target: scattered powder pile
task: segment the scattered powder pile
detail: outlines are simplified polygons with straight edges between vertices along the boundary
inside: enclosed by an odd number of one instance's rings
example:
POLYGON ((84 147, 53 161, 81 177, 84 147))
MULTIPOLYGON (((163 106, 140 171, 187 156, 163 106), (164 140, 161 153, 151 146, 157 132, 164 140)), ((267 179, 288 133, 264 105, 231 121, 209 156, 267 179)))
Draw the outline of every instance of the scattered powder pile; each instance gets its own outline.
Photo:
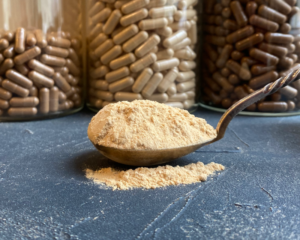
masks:
POLYGON ((205 165, 201 162, 193 163, 183 167, 178 166, 174 167, 170 166, 162 166, 155 168, 138 168, 134 170, 120 171, 113 170, 112 168, 106 168, 96 171, 88 169, 86 171, 86 177, 92 180, 98 184, 105 184, 110 187, 114 189, 127 190, 133 188, 139 188, 152 189, 172 185, 189 184, 202 181, 206 181, 207 177, 212 174, 216 171, 220 171, 226 169, 222 165, 214 163, 213 162, 205 165))
POLYGON ((198 118, 186 111, 178 108, 173 108, 169 106, 152 101, 144 100, 137 100, 132 102, 120 102, 107 105, 94 116, 88 128, 88 135, 91 141, 96 144, 108 147, 113 147, 123 149, 153 149, 172 148, 194 144, 208 142, 216 137, 216 132, 213 127, 208 124, 204 119, 198 118))

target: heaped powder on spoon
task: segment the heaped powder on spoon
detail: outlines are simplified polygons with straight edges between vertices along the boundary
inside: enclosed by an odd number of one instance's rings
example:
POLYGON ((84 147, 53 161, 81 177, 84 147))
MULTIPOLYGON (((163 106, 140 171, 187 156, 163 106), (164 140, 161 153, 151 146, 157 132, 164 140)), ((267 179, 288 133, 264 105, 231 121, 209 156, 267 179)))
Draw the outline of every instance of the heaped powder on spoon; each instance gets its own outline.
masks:
POLYGON ((201 162, 193 163, 183 167, 178 166, 174 167, 170 166, 160 166, 156 168, 138 168, 134 170, 120 171, 115 170, 111 168, 106 168, 95 171, 88 169, 86 171, 86 177, 94 181, 94 183, 101 184, 105 184, 113 189, 126 190, 133 188, 139 188, 152 189, 166 186, 184 184, 189 184, 202 181, 206 181, 207 177, 212 174, 216 171, 224 170, 224 166, 212 162, 206 165, 201 162))
POLYGON ((138 100, 131 102, 120 102, 107 105, 94 116, 88 128, 88 135, 91 141, 95 144, 122 149, 147 149, 151 150, 180 147, 198 143, 205 143, 211 141, 217 136, 215 129, 207 123, 204 119, 198 118, 186 111, 178 108, 173 108, 169 106, 152 101, 144 100, 138 100))

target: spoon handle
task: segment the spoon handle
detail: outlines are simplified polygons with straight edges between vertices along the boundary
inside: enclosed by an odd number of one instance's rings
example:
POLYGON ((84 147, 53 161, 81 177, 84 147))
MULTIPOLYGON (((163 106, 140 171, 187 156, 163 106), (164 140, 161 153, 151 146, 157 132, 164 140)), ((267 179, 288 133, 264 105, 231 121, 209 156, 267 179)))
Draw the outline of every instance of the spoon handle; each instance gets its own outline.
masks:
POLYGON ((276 92, 280 89, 299 79, 300 71, 300 69, 297 69, 297 70, 290 72, 287 76, 279 78, 279 79, 271 83, 270 83, 261 89, 256 91, 244 98, 240 100, 230 107, 223 115, 220 120, 216 129, 217 131, 217 138, 213 141, 217 141, 221 139, 222 139, 225 134, 227 127, 232 119, 240 112, 249 106, 267 96, 276 92))

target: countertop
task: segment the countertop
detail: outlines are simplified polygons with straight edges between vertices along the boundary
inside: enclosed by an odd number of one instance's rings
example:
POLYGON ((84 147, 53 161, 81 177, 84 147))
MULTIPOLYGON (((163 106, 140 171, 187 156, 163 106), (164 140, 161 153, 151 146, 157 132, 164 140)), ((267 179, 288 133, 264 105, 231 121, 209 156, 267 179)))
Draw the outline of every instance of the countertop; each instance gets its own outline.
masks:
MULTIPOLYGON (((129 169, 128 167, 114 163, 102 156, 91 144, 86 133, 88 124, 94 113, 86 110, 73 115, 56 119, 28 122, 0 123, 0 239, 86 239, 90 240, 119 239, 251 239, 300 239, 300 117, 251 117, 237 116, 229 126, 224 139, 189 155, 175 161, 169 164, 182 166, 194 162, 201 161, 205 163, 214 162, 222 164, 227 168, 220 174, 212 176, 205 182, 188 185, 173 186, 151 190, 136 189, 127 191, 113 191, 108 188, 94 184, 85 177, 85 169, 90 168, 95 170, 105 167, 114 167, 120 169, 129 169)), ((221 114, 200 109, 195 112, 196 116, 204 118, 215 128, 221 114)))

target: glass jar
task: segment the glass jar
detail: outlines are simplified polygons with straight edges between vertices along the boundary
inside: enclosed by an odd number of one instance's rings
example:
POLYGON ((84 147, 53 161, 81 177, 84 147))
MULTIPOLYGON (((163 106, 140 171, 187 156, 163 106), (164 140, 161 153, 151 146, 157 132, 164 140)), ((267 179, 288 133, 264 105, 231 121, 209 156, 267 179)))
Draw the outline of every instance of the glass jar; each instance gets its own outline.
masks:
POLYGON ((83 55, 84 51, 82 41, 83 36, 82 23, 82 9, 83 5, 81 0, 0 0, 0 93, 0 121, 21 120, 27 120, 45 118, 64 115, 80 110, 83 106, 83 96, 84 92, 83 85, 83 55))
POLYGON ((118 0, 105 0, 99 1, 89 0, 87 9, 88 39, 88 68, 89 78, 87 92, 88 107, 97 111, 108 104, 118 101, 132 101, 138 99, 148 99, 180 108, 188 109, 195 104, 196 70, 197 24, 197 12, 194 7, 198 4, 197 0, 118 0))
MULTIPOLYGON (((240 99, 285 75, 290 71, 300 67, 300 59, 299 10, 298 6, 300 1, 296 0, 238 0, 234 1, 228 0, 204 0, 203 26, 204 38, 202 61, 201 86, 201 106, 219 111, 224 111, 240 99)), ((248 114, 269 115, 291 115, 299 113, 300 105, 300 82, 297 81, 247 108, 248 114)))

